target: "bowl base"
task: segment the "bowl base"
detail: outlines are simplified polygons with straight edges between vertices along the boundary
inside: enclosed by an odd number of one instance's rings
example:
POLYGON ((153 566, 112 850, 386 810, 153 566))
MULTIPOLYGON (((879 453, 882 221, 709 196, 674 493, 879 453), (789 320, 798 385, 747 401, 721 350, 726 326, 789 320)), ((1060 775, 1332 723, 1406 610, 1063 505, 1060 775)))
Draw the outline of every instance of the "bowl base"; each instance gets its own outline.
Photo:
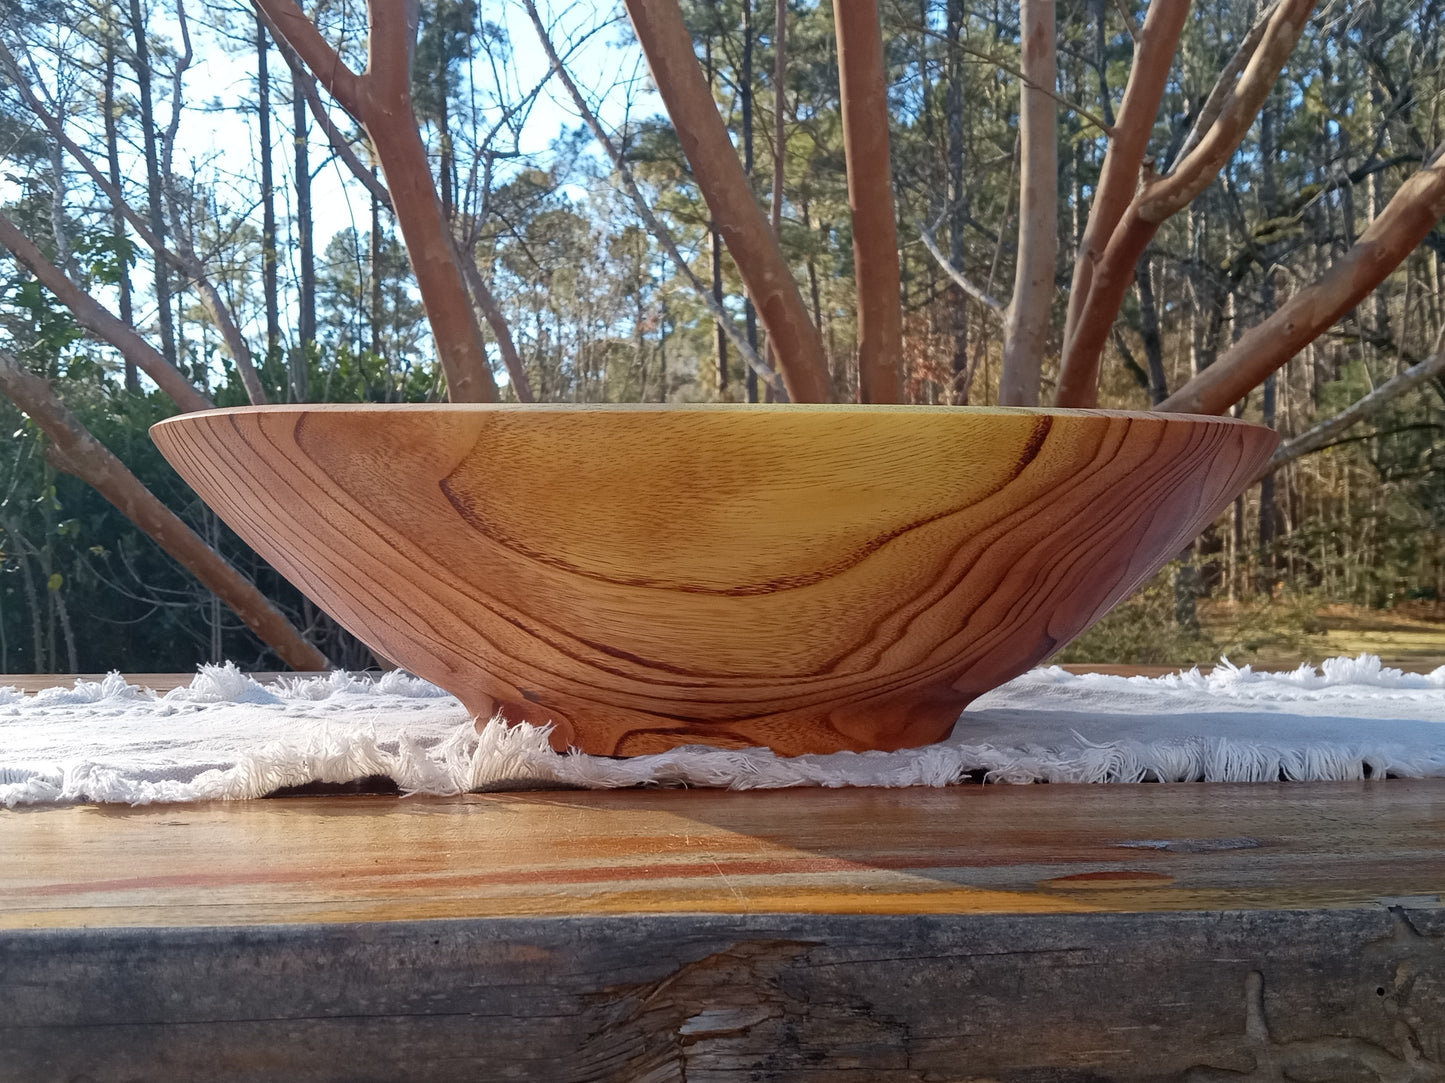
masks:
POLYGON ((691 720, 601 706, 585 711, 586 724, 577 727, 567 715, 537 705, 501 702, 484 695, 461 696, 479 731, 494 717, 511 726, 523 723, 550 727, 549 742, 559 752, 574 750, 598 756, 627 757, 664 752, 677 747, 699 745, 732 749, 767 747, 779 755, 788 756, 841 752, 888 751, 925 746, 946 739, 972 697, 949 690, 936 696, 914 695, 886 700, 871 700, 823 709, 804 709, 737 719, 691 720))

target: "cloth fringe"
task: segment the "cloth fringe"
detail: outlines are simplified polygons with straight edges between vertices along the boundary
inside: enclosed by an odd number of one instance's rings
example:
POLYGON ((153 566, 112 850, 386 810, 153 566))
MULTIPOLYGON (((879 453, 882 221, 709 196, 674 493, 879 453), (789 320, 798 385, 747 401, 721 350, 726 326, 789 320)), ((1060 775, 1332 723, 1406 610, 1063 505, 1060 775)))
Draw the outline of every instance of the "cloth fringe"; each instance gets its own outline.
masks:
POLYGON ((799 786, 940 787, 971 781, 1005 783, 1265 782, 1445 776, 1445 665, 1428 674, 1401 673, 1366 655, 1280 673, 1260 673, 1224 662, 1207 675, 1196 669, 1159 678, 1074 675, 1055 666, 1037 670, 974 704, 945 743, 912 750, 781 757, 763 749, 736 750, 690 747, 626 760, 552 751, 545 728, 488 723, 478 730, 453 698, 426 682, 396 671, 376 678, 339 672, 316 678, 283 678, 263 687, 232 665, 202 666, 189 686, 160 695, 127 683, 119 674, 27 695, 0 687, 0 802, 7 806, 85 802, 150 803, 257 798, 283 788, 385 776, 407 794, 444 795, 517 788, 675 786, 752 789, 799 786), (231 747, 214 752, 168 746, 165 733, 189 731, 206 719, 226 721, 231 747), (67 749, 35 744, 36 727, 76 728, 67 749), (267 723, 250 741, 247 722, 267 723), (107 740, 131 744, 107 750, 107 740), (290 721, 302 732, 285 736, 290 721))

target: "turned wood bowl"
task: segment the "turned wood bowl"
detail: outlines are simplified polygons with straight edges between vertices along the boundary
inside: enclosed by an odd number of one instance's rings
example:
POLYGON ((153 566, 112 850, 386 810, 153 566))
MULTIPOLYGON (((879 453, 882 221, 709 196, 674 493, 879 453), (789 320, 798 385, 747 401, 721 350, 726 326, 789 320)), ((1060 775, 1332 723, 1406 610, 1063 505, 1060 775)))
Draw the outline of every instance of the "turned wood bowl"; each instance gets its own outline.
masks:
POLYGON ((454 693, 477 718, 551 724, 553 746, 622 757, 683 745, 768 746, 783 754, 914 747, 944 739, 970 700, 1031 668, 1069 642, 1188 544, 1261 470, 1278 442, 1274 431, 1225 418, 1091 411, 907 407, 347 405, 226 409, 175 416, 151 430, 164 455, 215 511, 296 586, 382 656, 454 693))

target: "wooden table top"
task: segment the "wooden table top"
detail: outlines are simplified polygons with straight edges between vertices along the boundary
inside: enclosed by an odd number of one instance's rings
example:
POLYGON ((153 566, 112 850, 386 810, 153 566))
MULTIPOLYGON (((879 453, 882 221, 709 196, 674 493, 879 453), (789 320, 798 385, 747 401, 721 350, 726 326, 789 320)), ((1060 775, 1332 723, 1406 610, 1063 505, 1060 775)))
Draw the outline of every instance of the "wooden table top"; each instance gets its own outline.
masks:
MULTIPOLYGON (((1347 908, 1409 898, 1434 906, 1445 887, 1445 781, 1385 780, 1359 783, 965 786, 939 790, 871 790, 530 792, 433 798, 373 796, 310 797, 146 807, 88 806, 0 811, 0 929, 255 924, 653 913, 1004 914, 1347 908)), ((190 674, 136 674, 129 680, 161 690, 189 682, 190 674)), ((30 690, 73 681, 74 675, 0 677, 30 690)))
POLYGON ((435 799, 356 796, 142 807, 96 806, 0 811, 0 929, 179 926, 684 913, 1015 914, 1380 907, 1396 901, 1436 907, 1445 882, 1445 782, 1390 780, 1360 783, 966 786, 936 790, 640 791, 511 793, 435 799))

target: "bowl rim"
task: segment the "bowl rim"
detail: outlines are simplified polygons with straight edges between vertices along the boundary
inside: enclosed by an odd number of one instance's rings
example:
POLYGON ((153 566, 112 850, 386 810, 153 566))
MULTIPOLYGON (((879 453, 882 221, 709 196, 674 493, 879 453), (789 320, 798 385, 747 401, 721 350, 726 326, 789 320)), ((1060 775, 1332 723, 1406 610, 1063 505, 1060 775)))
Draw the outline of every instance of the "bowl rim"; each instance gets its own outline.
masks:
POLYGON ((624 414, 669 414, 676 415, 745 413, 768 414, 866 416, 898 414, 950 415, 975 418, 1020 416, 1113 419, 1158 422, 1212 423, 1274 432, 1278 431, 1260 423, 1226 415, 1208 415, 1146 410, 1091 409, 1039 407, 890 404, 619 403, 529 403, 509 402, 487 403, 422 402, 418 403, 286 403, 224 407, 175 414, 150 426, 151 433, 162 427, 185 424, 188 419, 236 417, 252 414, 298 414, 479 413, 515 413, 603 415, 624 414))

